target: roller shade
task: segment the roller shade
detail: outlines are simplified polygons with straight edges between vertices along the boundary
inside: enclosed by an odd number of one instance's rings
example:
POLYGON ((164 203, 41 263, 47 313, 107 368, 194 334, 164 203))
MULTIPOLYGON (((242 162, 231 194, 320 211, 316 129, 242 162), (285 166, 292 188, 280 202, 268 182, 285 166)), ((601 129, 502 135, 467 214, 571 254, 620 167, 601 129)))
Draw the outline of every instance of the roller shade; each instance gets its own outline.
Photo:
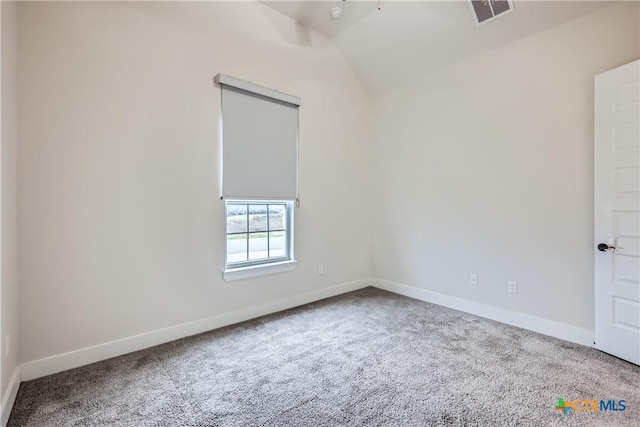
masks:
POLYGON ((297 199, 298 193, 298 110, 300 99, 290 95, 225 75, 219 74, 214 80, 221 85, 222 99, 222 197, 251 200, 272 199, 297 199))

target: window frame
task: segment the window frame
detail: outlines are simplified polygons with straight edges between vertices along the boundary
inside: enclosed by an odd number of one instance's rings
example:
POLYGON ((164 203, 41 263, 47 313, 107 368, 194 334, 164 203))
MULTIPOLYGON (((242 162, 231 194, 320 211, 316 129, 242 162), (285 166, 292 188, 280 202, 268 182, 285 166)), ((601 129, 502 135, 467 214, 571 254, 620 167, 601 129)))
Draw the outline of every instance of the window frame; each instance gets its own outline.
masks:
MULTIPOLYGON (((295 204, 295 200, 234 199, 224 199, 224 207, 225 229, 224 248, 225 262, 223 274, 224 281, 236 280, 295 269, 296 260, 294 254, 294 234, 295 222, 294 218, 295 204), (269 205, 284 205, 285 209, 286 221, 284 225, 285 230, 276 230, 285 232, 285 255, 281 257, 265 258, 254 260, 249 260, 249 235, 257 233, 267 233, 267 239, 271 238, 268 233, 274 231, 269 229, 269 221, 268 217, 269 205), (227 215, 229 205, 252 205, 267 205, 267 230, 261 231, 250 231, 249 223, 245 232, 239 232, 229 233, 229 223, 227 215), (247 238, 247 261, 229 262, 228 245, 228 236, 231 234, 246 234, 247 238)), ((247 222, 250 215, 247 209, 247 222)))

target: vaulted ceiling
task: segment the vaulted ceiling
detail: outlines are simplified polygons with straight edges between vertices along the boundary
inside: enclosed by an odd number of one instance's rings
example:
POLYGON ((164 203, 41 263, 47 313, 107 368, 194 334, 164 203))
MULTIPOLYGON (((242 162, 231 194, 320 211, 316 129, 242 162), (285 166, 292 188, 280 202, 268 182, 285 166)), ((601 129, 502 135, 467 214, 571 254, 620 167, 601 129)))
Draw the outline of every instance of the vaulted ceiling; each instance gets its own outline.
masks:
POLYGON ((303 0, 299 1, 264 1, 263 3, 331 39, 355 69, 369 89, 376 93, 465 59, 567 22, 613 3, 613 1, 514 1, 514 11, 479 26, 475 23, 468 0, 430 1, 384 1, 379 5, 378 0, 318 1, 303 0), (342 7, 342 16, 337 19, 331 17, 330 10, 334 7, 342 7))

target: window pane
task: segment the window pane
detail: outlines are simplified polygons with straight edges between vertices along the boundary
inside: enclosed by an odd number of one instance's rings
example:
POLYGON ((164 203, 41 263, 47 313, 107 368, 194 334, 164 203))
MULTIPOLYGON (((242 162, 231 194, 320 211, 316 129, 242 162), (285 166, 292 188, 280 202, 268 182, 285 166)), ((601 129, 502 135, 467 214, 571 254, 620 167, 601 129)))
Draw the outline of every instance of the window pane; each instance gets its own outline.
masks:
POLYGON ((472 0, 472 4, 475 10, 478 22, 482 22, 488 19, 493 17, 490 4, 489 5, 489 0, 472 0))
POLYGON ((283 231, 278 231, 274 232, 269 232, 269 257, 271 258, 286 257, 286 233, 283 231))
POLYGON ((491 5, 493 9, 494 15, 496 15, 500 14, 509 10, 509 5, 508 1, 504 0, 491 0, 491 5))
POLYGON ((286 229, 286 206, 281 204, 276 205, 269 205, 269 230, 281 230, 286 229))
POLYGON ((269 264, 272 260, 279 261, 292 258, 291 248, 289 246, 291 237, 289 227, 292 227, 290 215, 293 215, 291 202, 276 202, 226 201, 227 237, 227 267, 231 269, 247 266, 269 264))
POLYGON ((227 235, 227 263, 231 263, 247 261, 247 234, 238 234, 234 235, 227 235))
POLYGON ((227 233, 247 232, 247 205, 245 204, 241 205, 229 204, 227 206, 227 233))
POLYGON ((249 231, 267 231, 267 204, 263 205, 249 205, 249 231))
POLYGON ((268 249, 267 251, 268 244, 267 233, 250 233, 249 236, 249 260, 255 260, 264 259, 268 258, 268 249))

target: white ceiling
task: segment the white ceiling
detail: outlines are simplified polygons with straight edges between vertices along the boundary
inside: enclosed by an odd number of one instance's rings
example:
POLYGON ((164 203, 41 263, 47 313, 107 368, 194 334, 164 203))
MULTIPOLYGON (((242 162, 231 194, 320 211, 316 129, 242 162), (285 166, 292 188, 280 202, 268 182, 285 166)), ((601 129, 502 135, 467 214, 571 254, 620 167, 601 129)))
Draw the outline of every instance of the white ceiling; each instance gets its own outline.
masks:
POLYGON ((298 22, 332 39, 369 88, 376 93, 454 63, 561 24, 613 3, 612 1, 514 1, 514 11, 481 26, 476 26, 468 0, 430 1, 384 1, 378 11, 378 0, 321 1, 300 0, 296 1, 263 1, 264 4, 288 16, 298 22), (331 18, 330 9, 336 6, 342 7, 343 15, 338 19, 331 18))

